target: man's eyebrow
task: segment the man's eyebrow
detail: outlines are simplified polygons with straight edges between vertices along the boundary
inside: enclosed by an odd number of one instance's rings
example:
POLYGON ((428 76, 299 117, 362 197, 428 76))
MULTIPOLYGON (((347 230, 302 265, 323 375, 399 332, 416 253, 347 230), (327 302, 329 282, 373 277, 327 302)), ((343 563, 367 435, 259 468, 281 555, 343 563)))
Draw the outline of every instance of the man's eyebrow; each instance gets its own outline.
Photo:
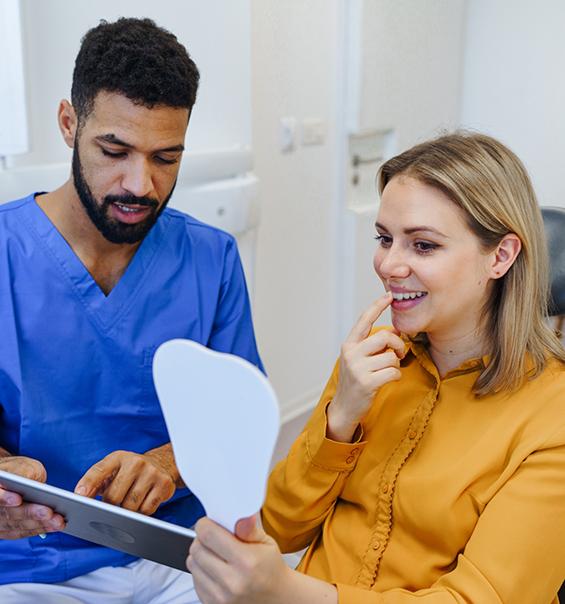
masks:
POLYGON ((96 140, 109 143, 114 144, 128 148, 134 148, 134 146, 120 139, 113 134, 105 134, 101 135, 95 137, 95 141, 96 140))
MULTIPOLYGON (((134 146, 120 139, 113 134, 105 134, 94 137, 96 141, 97 140, 103 142, 109 143, 128 148, 134 148, 134 146)), ((183 152, 185 148, 183 144, 179 144, 168 148, 159 149, 158 152, 183 152)))
MULTIPOLYGON (((447 237, 443 233, 434 228, 430 226, 417 226, 409 228, 403 230, 404 234, 409 235, 416 233, 423 232, 430 232, 438 235, 442 237, 447 237)), ((385 231, 389 230, 383 225, 377 222, 375 225, 376 228, 385 231)))

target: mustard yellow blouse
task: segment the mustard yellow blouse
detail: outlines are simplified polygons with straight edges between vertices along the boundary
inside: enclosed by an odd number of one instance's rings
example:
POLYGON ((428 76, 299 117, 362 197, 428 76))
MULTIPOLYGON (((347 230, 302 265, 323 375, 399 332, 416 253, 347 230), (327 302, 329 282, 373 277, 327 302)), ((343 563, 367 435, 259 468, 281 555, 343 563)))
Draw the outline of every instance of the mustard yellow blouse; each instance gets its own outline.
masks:
POLYGON ((481 604, 551 604, 565 576, 565 370, 556 363, 517 392, 475 399, 470 389, 487 359, 471 360, 440 378, 428 354, 422 346, 408 345, 400 381, 381 388, 354 444, 337 443, 326 438, 326 408, 337 387, 337 364, 315 412, 287 456, 273 471, 262 516, 265 530, 275 538, 284 554, 310 546, 299 566, 299 571, 337 585, 340 604, 466 603, 481 604))

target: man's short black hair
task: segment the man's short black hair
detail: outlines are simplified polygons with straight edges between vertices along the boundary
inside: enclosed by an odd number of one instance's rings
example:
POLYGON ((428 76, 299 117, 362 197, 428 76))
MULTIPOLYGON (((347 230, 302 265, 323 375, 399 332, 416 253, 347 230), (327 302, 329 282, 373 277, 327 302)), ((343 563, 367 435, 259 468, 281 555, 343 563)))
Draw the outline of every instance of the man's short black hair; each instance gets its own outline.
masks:
POLYGON ((112 24, 102 19, 99 25, 87 32, 83 39, 75 64, 71 94, 72 101, 80 126, 92 111, 97 94, 103 91, 121 94, 135 103, 151 108, 161 106, 191 109, 195 102, 199 79, 199 72, 186 50, 172 33, 158 26, 150 19, 121 18, 112 24))

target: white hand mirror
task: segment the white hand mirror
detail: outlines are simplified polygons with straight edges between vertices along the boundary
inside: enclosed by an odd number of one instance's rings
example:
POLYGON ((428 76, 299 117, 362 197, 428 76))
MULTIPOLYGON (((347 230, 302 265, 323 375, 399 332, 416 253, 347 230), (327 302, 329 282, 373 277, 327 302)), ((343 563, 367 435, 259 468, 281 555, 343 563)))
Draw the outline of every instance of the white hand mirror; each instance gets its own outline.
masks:
POLYGON ((169 433, 178 469, 185 483, 203 504, 208 517, 233 533, 237 520, 257 513, 264 501, 269 468, 280 425, 279 407, 275 393, 263 373, 250 363, 236 356, 213 351, 192 341, 177 339, 161 344, 153 359, 153 374, 155 386, 169 433))

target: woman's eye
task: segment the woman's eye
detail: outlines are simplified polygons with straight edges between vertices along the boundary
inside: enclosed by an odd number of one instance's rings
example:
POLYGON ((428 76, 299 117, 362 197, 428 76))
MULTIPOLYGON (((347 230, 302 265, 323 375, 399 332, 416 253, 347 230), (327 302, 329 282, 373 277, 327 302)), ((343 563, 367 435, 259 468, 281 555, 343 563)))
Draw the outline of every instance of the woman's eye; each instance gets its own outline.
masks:
POLYGON ((379 243, 381 247, 389 247, 392 243, 392 237, 391 237, 387 235, 376 235, 375 238, 379 243))
POLYGON ((439 245, 428 242, 416 242, 415 245, 416 249, 421 253, 427 253, 432 251, 438 247, 438 246, 439 245))

